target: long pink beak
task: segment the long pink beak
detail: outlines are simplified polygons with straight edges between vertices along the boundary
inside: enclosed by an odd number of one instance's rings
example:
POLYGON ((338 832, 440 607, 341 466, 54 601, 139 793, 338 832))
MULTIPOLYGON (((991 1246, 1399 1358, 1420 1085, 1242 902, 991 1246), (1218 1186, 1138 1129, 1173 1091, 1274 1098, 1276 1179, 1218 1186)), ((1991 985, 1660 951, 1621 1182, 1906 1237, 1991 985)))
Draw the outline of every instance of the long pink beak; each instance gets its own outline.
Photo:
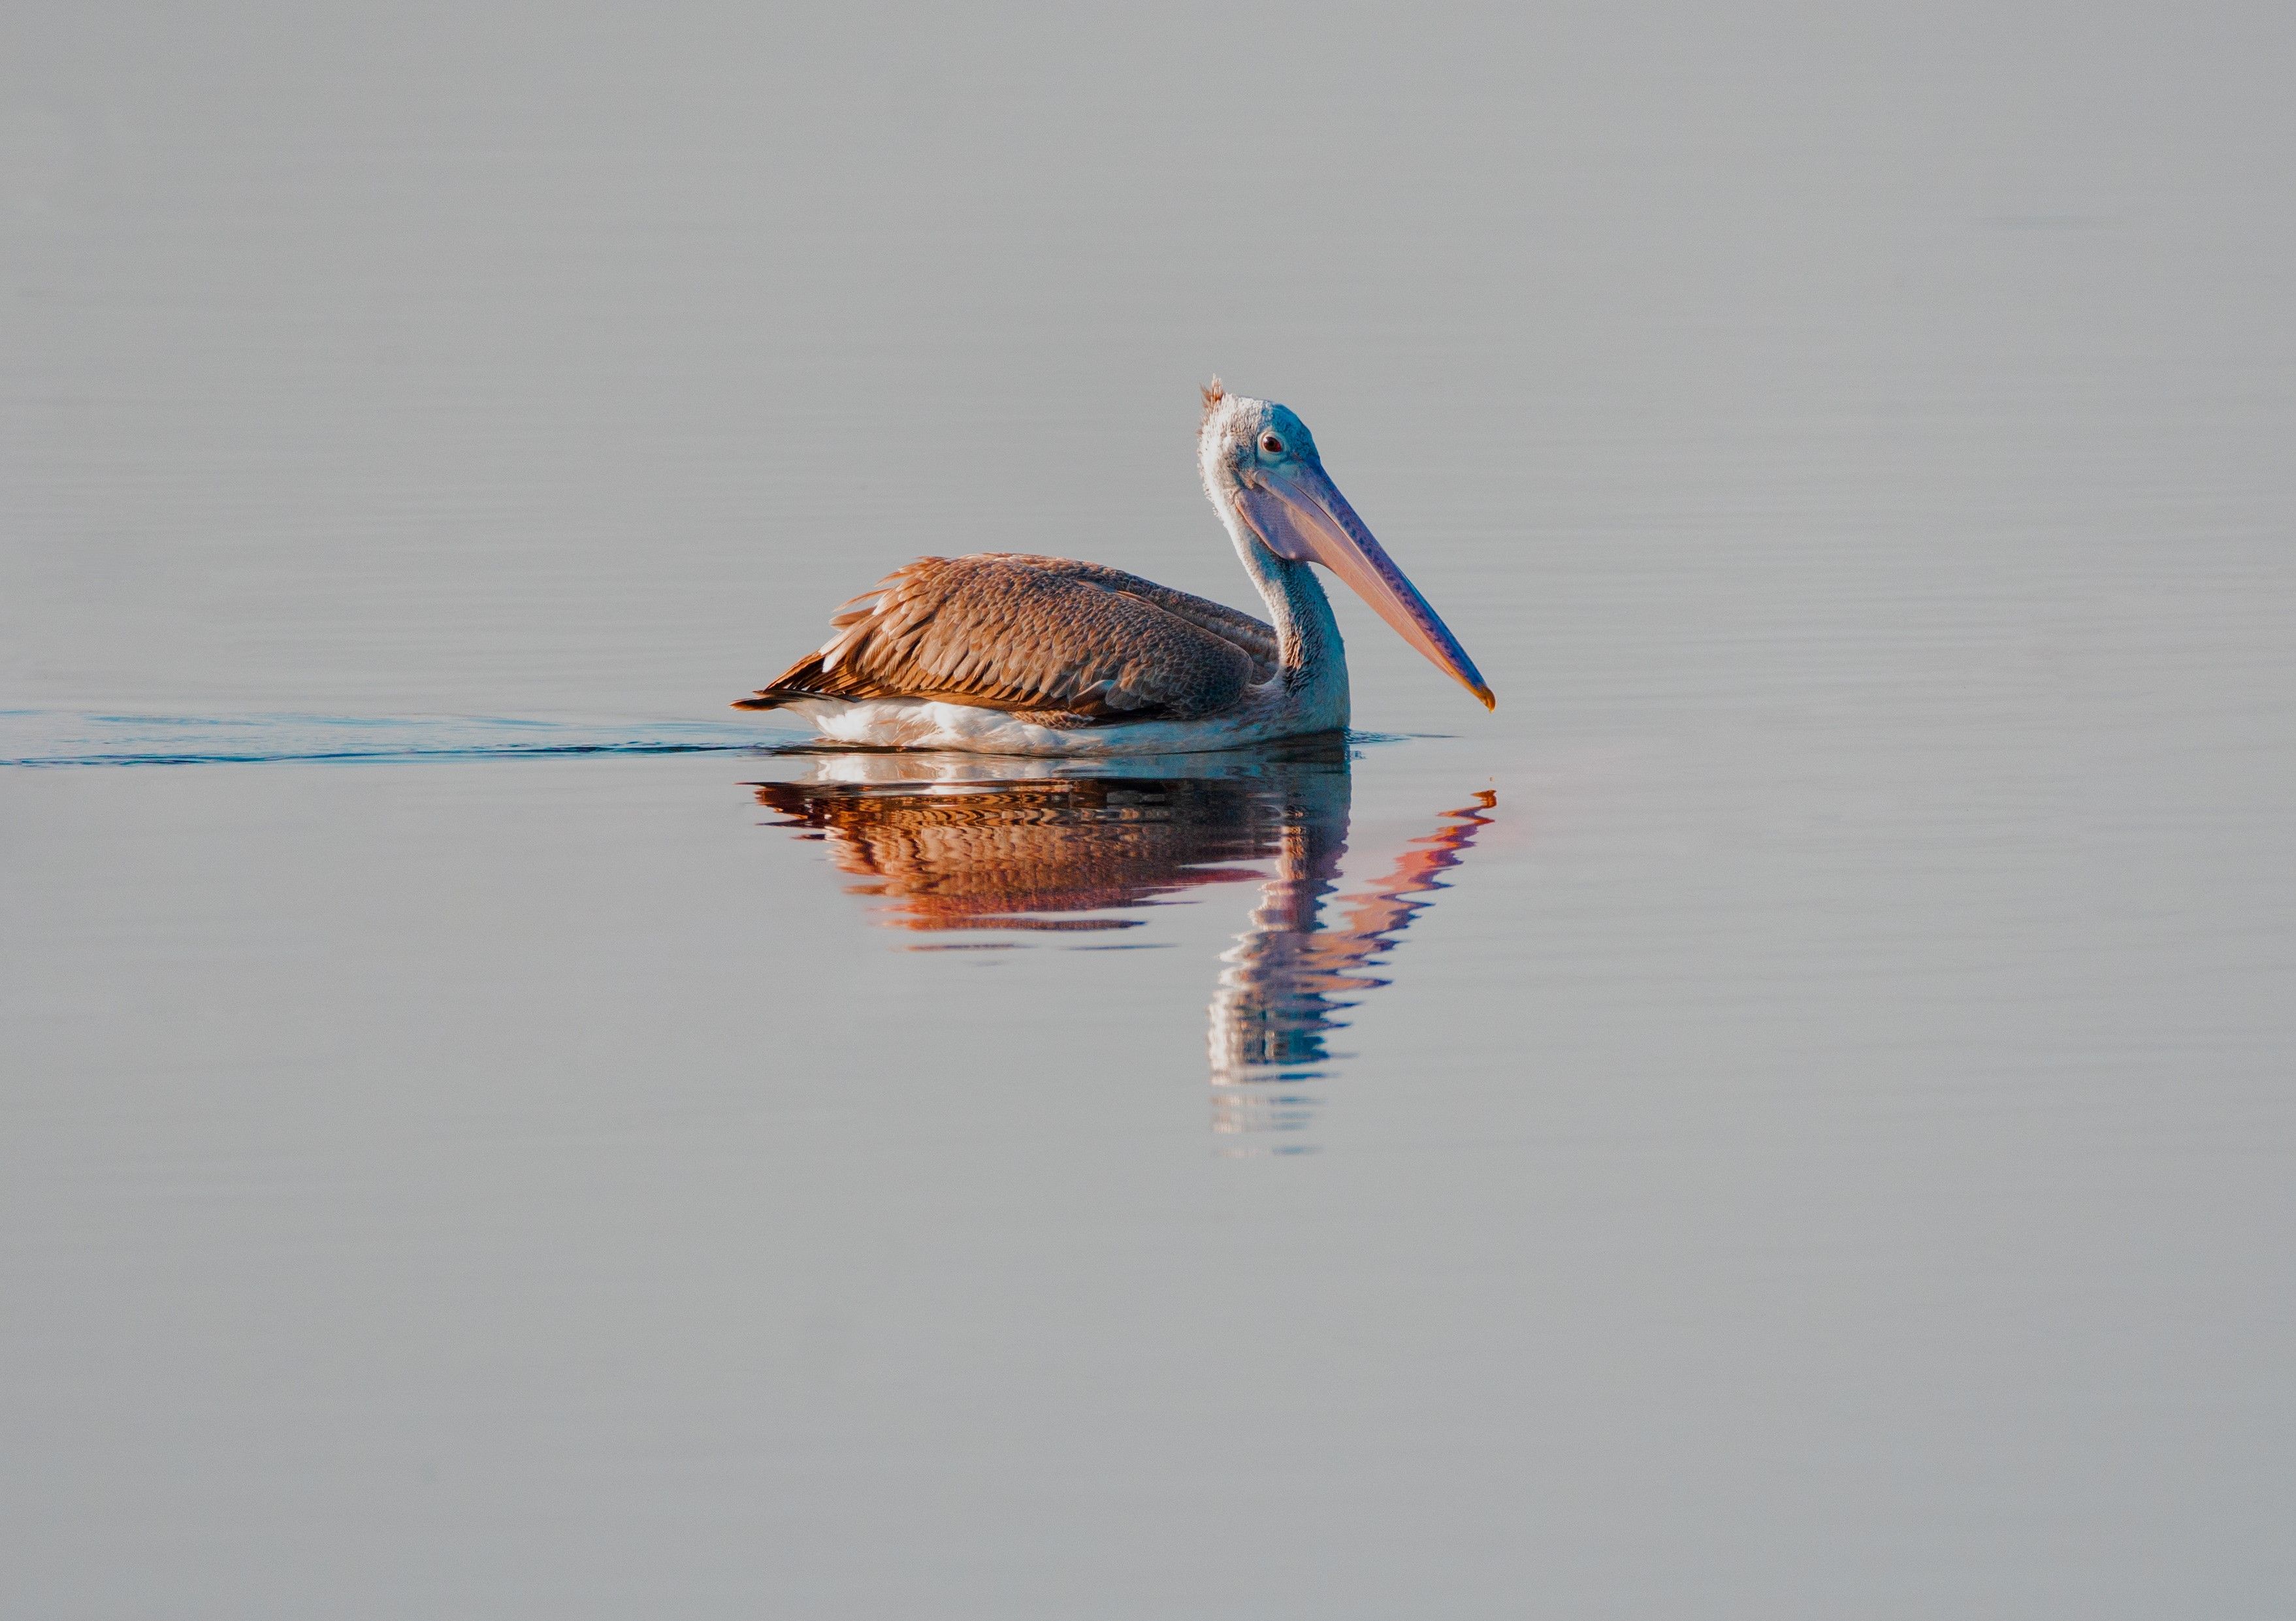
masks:
POLYGON ((1334 573, 1415 649, 1471 691, 1489 708, 1495 708, 1495 696, 1455 635, 1382 548, 1318 463, 1297 460, 1259 470, 1265 487, 1244 489, 1242 510, 1247 521, 1270 550, 1289 561, 1318 562, 1334 573))

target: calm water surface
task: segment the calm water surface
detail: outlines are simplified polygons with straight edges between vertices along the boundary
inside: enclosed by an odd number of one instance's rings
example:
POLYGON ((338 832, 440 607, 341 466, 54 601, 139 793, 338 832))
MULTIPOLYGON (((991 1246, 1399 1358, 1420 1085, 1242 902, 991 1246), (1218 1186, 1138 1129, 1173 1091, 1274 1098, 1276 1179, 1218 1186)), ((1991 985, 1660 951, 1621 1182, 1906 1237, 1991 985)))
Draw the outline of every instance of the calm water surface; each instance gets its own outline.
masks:
POLYGON ((1770 7, 1338 15, 1301 11, 797 14, 690 5, 611 19, 496 1, 437 11, 17 4, 0 32, 0 1609, 31 1616, 1887 1617, 2283 1617, 2296 1608, 2296 217, 2285 8, 1982 8, 1857 19, 1770 7), (1359 735, 1348 743, 1105 766, 806 752, 724 706, 817 639, 833 604, 914 554, 1004 548, 1088 556, 1235 602, 1246 585, 1193 482, 1194 389, 1211 373, 1300 409, 1343 486, 1498 690, 1490 716, 1347 601, 1359 735))

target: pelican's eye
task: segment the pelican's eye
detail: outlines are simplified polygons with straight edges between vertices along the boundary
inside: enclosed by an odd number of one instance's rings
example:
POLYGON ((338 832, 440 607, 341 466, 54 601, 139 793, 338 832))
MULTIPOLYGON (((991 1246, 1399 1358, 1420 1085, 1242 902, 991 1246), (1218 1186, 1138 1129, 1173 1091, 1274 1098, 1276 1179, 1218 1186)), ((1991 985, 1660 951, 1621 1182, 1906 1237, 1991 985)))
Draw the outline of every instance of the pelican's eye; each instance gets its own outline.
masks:
POLYGON ((1259 441, 1259 448, 1263 453, 1272 455, 1282 455, 1285 447, 1283 440, 1274 432, 1264 433, 1259 441))

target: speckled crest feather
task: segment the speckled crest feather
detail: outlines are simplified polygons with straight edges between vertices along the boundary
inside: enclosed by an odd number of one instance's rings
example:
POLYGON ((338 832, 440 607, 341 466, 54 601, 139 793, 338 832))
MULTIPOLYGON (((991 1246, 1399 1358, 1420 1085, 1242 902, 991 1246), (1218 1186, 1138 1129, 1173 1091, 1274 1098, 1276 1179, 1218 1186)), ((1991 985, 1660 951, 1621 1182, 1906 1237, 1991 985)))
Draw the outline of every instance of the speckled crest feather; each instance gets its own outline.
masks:
POLYGON ((1275 672, 1278 652, 1275 630, 1246 613, 1101 565, 1029 554, 987 553, 917 560, 840 607, 830 641, 737 708, 770 708, 811 697, 855 700, 910 697, 1010 711, 1044 725, 1071 726, 1152 718, 1192 719, 1218 714, 1239 703, 1248 688, 1275 672))

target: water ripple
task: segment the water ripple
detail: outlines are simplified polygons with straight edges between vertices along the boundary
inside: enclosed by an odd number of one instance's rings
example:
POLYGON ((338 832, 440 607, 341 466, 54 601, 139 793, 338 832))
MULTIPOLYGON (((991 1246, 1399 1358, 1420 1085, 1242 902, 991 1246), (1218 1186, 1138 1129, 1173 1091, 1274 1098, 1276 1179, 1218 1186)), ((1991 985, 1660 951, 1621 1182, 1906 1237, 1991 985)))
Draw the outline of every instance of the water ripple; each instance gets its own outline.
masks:
POLYGON ((321 761, 448 759, 607 754, 636 755, 756 751, 787 742, 785 734, 736 722, 648 719, 580 720, 522 716, 354 716, 269 713, 191 716, 144 715, 45 710, 0 710, 0 765, 62 767, 321 761))

